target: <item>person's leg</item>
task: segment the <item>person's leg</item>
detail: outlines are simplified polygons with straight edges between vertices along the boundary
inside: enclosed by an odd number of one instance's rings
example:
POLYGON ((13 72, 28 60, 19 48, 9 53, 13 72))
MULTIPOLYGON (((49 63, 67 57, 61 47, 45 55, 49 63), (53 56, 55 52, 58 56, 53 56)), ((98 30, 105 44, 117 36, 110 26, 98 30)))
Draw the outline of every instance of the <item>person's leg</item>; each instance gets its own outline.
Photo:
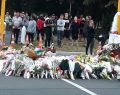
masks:
POLYGON ((60 31, 57 31, 57 45, 60 46, 60 31))
POLYGON ((71 43, 72 47, 74 44, 75 36, 73 30, 72 33, 72 45, 71 43))
POLYGON ((62 42, 64 34, 64 31, 61 31, 60 34, 60 47, 63 43, 62 42))
POLYGON ((78 47, 78 40, 79 32, 76 31, 76 44, 78 47))
POLYGON ((45 47, 46 49, 48 45, 47 44, 47 37, 45 33, 45 47))
MULTIPOLYGON (((15 38, 15 34, 16 30, 14 28, 12 31, 13 36, 14 34, 14 40, 15 38)), ((11 36, 12 38, 12 35, 11 36)))
POLYGON ((44 29, 41 29, 40 31, 42 38, 43 41, 44 39, 44 29))
POLYGON ((30 33, 28 31, 26 37, 28 36, 28 39, 26 38, 28 40, 30 44, 31 38, 30 33))
POLYGON ((19 36, 20 29, 15 29, 15 42, 17 45, 19 36))
POLYGON ((87 42, 86 49, 86 55, 88 55, 88 52, 89 46, 91 42, 91 38, 87 38, 87 42))
POLYGON ((48 37, 47 33, 47 29, 45 29, 45 48, 47 48, 48 44, 47 46, 48 37))
POLYGON ((48 47, 50 47, 52 34, 50 33, 49 32, 48 41, 48 47))
POLYGON ((37 35, 37 39, 39 42, 39 35, 40 37, 39 33, 40 35, 40 30, 38 28, 37 35))
POLYGON ((48 40, 49 36, 49 30, 46 26, 45 31, 45 37, 46 35, 45 42, 45 46, 47 49, 48 45, 48 42, 49 38, 48 40))
POLYGON ((90 54, 92 55, 93 54, 94 42, 94 38, 91 39, 90 48, 90 54))
POLYGON ((105 44, 105 38, 103 37, 101 41, 102 48, 105 44))
POLYGON ((31 42, 33 45, 34 37, 34 33, 32 33, 30 34, 31 38, 31 42))
POLYGON ((64 31, 60 31, 60 37, 59 44, 61 48, 63 36, 64 35, 63 32, 64 31))

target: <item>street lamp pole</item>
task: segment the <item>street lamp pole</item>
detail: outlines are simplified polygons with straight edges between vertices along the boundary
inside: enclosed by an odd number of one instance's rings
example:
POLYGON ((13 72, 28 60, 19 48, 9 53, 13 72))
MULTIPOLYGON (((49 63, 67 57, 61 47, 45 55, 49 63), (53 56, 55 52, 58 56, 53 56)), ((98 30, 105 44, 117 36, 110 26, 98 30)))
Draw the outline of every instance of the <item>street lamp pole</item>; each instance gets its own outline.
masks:
POLYGON ((118 34, 120 34, 120 0, 118 0, 118 26, 117 24, 118 28, 118 34))
POLYGON ((4 30, 4 25, 5 13, 5 4, 6 0, 1 0, 1 12, 0 25, 0 39, 2 42, 3 44, 4 40, 4 33, 5 35, 4 30))

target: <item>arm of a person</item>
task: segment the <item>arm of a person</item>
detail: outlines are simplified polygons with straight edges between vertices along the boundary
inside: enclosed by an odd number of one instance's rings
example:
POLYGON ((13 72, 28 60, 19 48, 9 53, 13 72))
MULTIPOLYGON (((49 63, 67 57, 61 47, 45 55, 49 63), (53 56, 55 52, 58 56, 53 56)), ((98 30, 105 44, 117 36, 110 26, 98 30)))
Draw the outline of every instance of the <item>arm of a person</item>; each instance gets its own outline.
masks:
POLYGON ((35 26, 39 27, 39 21, 37 19, 37 25, 35 26))

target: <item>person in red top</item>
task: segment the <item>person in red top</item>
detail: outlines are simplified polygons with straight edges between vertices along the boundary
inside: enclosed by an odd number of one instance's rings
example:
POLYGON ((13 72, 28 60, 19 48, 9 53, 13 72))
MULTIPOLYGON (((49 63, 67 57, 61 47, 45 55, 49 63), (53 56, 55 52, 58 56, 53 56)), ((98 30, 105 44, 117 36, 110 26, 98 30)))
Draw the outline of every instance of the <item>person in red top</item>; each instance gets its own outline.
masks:
POLYGON ((43 21, 42 16, 40 16, 37 21, 37 31, 38 29, 37 34, 37 39, 39 42, 39 36, 41 33, 42 39, 43 41, 44 39, 44 19, 43 21))

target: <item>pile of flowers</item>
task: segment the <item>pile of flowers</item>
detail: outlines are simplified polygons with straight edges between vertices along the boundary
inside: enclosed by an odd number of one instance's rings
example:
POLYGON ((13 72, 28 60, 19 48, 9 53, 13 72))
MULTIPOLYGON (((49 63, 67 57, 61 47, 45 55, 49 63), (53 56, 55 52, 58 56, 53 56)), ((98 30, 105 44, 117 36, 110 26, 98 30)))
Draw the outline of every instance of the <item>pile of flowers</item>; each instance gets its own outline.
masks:
POLYGON ((97 79, 101 79, 101 78, 105 79, 109 79, 118 78, 119 80, 118 76, 120 73, 120 58, 119 54, 120 52, 116 52, 116 50, 119 50, 120 46, 118 45, 106 45, 102 48, 104 49, 99 50, 95 56, 83 55, 79 55, 61 56, 56 56, 56 53, 51 51, 51 49, 47 50, 48 51, 37 49, 39 48, 35 49, 34 50, 28 47, 24 47, 20 49, 22 50, 11 49, 13 48, 2 49, 0 52, 0 72, 6 76, 14 76, 28 78, 49 78, 56 79, 65 77, 66 78, 70 78, 74 80, 75 78, 90 79, 92 78, 97 79))

